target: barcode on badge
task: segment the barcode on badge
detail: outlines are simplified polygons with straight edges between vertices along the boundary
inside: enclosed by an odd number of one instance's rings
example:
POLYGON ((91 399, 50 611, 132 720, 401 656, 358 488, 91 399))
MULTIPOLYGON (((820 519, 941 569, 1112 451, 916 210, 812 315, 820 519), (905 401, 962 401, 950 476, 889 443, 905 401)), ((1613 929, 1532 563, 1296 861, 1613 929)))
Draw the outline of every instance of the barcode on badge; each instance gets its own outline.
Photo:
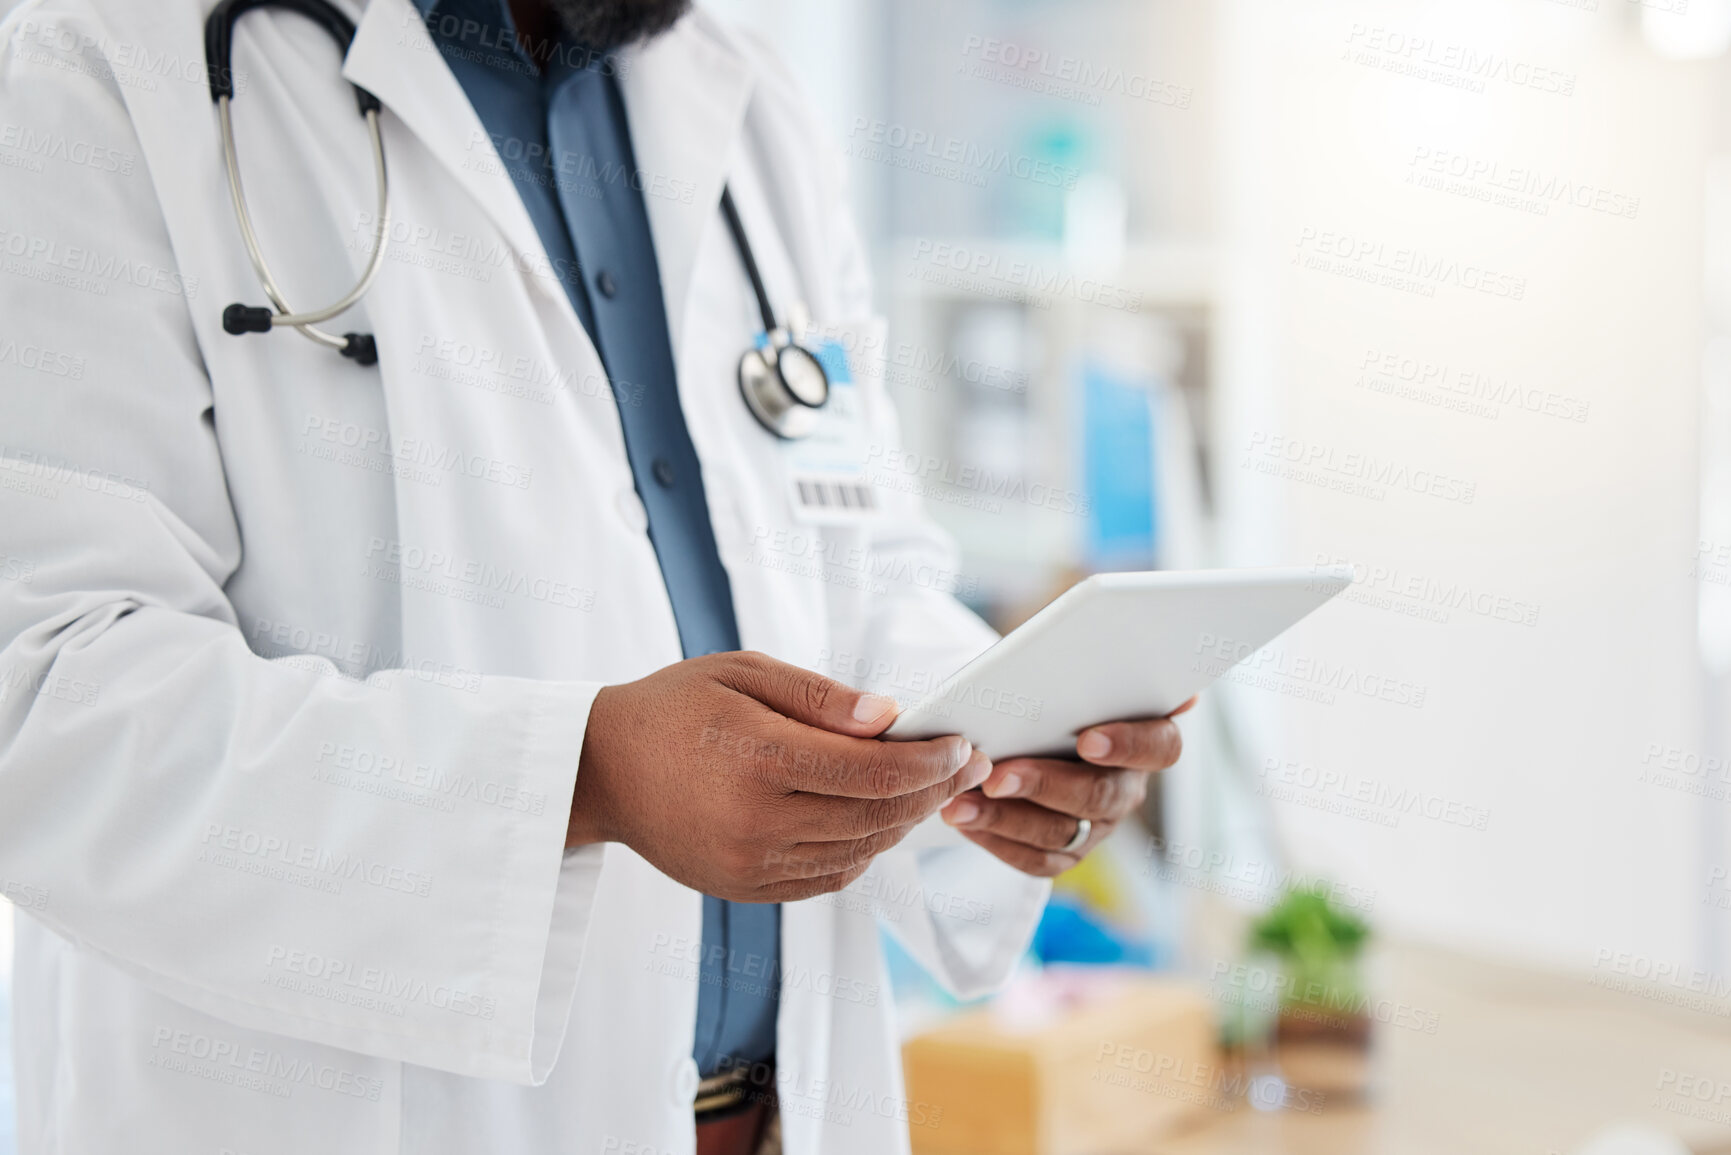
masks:
POLYGON ((795 482, 801 506, 814 509, 830 509, 841 511, 875 512, 877 505, 875 493, 869 483, 857 481, 816 478, 797 478, 795 482))
POLYGON ((879 502, 876 492, 867 480, 856 478, 798 476, 792 479, 797 513, 809 520, 832 521, 852 521, 873 517, 879 512, 879 502))

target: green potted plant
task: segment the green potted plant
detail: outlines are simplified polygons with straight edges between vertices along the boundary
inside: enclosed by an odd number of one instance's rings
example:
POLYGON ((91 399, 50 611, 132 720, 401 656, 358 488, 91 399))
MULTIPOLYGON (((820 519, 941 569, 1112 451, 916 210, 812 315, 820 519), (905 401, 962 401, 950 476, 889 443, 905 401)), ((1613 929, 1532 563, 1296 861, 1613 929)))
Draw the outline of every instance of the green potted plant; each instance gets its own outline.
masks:
POLYGON ((1372 1020, 1363 986, 1362 953, 1370 933, 1366 922, 1335 906, 1325 885, 1289 889, 1279 902, 1251 925, 1248 945, 1252 954, 1273 959, 1279 976, 1272 986, 1278 991, 1273 1032, 1274 1058, 1286 1086, 1334 1101, 1362 1098, 1368 1087, 1372 1020))

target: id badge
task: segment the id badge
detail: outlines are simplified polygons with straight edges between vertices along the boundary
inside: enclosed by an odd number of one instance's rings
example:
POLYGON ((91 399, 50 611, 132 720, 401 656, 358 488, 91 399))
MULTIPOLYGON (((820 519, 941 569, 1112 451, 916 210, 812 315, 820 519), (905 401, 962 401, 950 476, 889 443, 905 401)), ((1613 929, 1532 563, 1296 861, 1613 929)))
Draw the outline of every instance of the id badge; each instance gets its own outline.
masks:
POLYGON ((829 382, 829 401, 819 412, 819 421, 811 436, 783 443, 781 450, 784 477, 795 520, 812 525, 860 525, 876 519, 882 512, 882 498, 871 483, 867 467, 872 444, 864 375, 877 372, 883 361, 873 353, 881 348, 885 328, 881 319, 859 326, 812 329, 805 333, 802 341, 823 366, 829 382))

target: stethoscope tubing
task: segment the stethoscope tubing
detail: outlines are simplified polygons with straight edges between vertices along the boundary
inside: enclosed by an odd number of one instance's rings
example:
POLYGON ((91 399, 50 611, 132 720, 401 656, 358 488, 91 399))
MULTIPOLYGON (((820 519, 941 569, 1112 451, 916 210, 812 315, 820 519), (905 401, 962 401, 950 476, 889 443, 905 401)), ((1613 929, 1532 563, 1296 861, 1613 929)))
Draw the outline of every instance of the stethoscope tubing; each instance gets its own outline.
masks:
MULTIPOLYGON (((353 21, 325 0, 222 0, 211 13, 204 30, 211 96, 218 109, 226 176, 235 215, 253 270, 276 311, 234 304, 224 312, 224 328, 235 335, 287 327, 366 366, 377 362, 376 344, 370 335, 351 333, 339 336, 317 327, 353 307, 370 289, 383 266, 390 240, 389 178, 380 125, 381 103, 370 91, 355 85, 356 100, 367 124, 378 194, 373 247, 365 269, 349 292, 323 308, 296 313, 272 274, 252 220, 240 172, 231 108, 234 92, 231 63, 233 27, 242 14, 259 8, 280 7, 296 11, 322 25, 346 53, 355 33, 353 21)), ((747 234, 729 188, 724 183, 719 204, 750 283, 765 334, 763 348, 749 347, 739 363, 739 385, 749 410, 768 431, 786 440, 809 435, 815 425, 815 413, 829 402, 830 381, 821 361, 779 324, 747 234), (790 364, 797 380, 789 383, 790 364)))
POLYGON ((347 339, 314 327, 352 308, 370 288, 382 267, 389 241, 389 181, 378 111, 370 108, 365 111, 371 145, 378 196, 374 242, 368 264, 354 287, 339 300, 321 309, 296 313, 287 301, 268 266, 251 219, 240 174, 230 106, 231 96, 223 95, 217 99, 226 171, 234 210, 251 263, 265 291, 278 311, 269 318, 273 327, 289 326, 320 343, 341 351, 347 344, 347 339))
POLYGON ((728 186, 724 185, 721 193, 720 206, 751 285, 766 334, 775 334, 779 328, 768 294, 747 235, 728 186))

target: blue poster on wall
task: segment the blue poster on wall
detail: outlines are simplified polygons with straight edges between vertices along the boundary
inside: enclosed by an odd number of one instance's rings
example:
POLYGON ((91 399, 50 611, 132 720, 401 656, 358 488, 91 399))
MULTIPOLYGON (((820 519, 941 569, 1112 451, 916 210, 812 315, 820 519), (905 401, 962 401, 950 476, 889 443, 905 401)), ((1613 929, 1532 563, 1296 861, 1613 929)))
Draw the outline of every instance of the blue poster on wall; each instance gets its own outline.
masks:
POLYGON ((1149 390, 1143 381, 1128 380, 1092 362, 1082 368, 1082 471, 1089 512, 1085 562, 1094 570, 1144 569, 1153 566, 1157 539, 1153 415, 1149 390))

